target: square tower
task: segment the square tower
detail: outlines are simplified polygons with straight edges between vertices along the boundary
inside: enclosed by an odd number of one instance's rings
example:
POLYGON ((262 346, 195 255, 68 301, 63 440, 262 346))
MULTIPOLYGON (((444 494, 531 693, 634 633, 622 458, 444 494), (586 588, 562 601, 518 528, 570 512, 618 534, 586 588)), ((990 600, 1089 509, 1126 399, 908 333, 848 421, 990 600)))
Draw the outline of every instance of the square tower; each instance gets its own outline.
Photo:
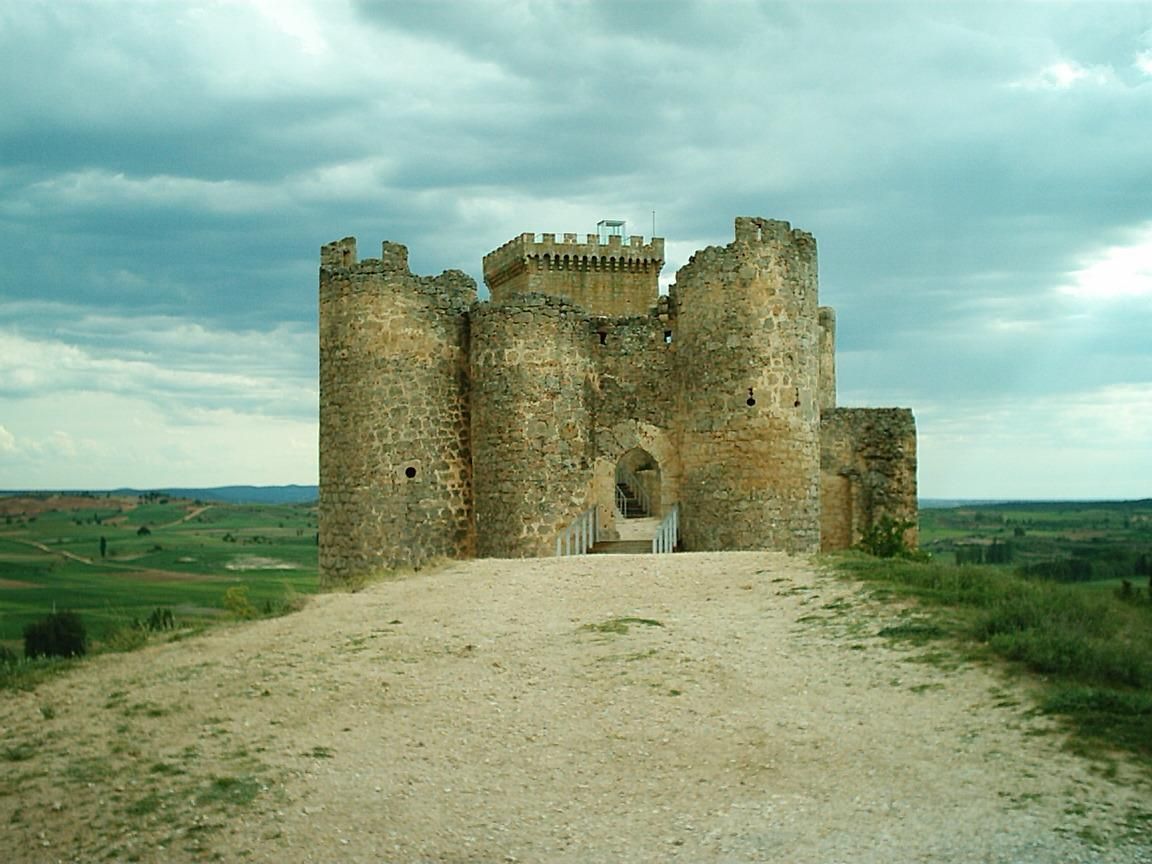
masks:
POLYGON ((626 237, 619 234, 586 234, 583 242, 578 242, 576 233, 566 233, 559 242, 554 234, 545 233, 539 242, 535 233, 525 232, 484 257, 484 279, 494 303, 502 303, 515 296, 536 293, 568 300, 592 314, 615 317, 647 314, 657 304, 659 275, 664 261, 664 239, 654 237, 645 245, 642 235, 626 237))

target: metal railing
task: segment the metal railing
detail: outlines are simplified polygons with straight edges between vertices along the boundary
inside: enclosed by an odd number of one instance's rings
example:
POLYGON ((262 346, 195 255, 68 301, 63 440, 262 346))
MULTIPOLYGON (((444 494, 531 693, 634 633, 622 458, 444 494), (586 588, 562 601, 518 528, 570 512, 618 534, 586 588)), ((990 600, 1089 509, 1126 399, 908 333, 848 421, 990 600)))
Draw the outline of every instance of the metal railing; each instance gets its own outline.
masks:
POLYGON ((575 520, 560 532, 556 539, 556 557, 585 554, 597 540, 597 506, 593 505, 577 516, 575 520))
POLYGON ((616 503, 622 514, 627 515, 625 497, 620 489, 620 485, 625 485, 636 499, 644 514, 648 515, 652 512, 650 496, 646 486, 634 473, 625 468, 618 466, 616 470, 616 503))
POLYGON ((674 551, 678 543, 679 535, 679 505, 675 503, 662 520, 652 541, 652 554, 670 553, 674 551))

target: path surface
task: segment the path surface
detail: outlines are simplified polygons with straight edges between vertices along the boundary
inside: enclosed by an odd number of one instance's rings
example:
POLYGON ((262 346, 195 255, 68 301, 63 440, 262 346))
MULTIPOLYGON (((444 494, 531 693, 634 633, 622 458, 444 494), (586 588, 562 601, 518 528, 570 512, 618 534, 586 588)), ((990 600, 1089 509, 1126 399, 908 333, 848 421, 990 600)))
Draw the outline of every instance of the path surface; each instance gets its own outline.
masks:
POLYGON ((922 662, 924 649, 899 649, 875 635, 899 616, 800 559, 758 552, 468 562, 350 595, 323 595, 296 616, 229 628, 130 655, 101 657, 35 691, 0 698, 0 861, 88 861, 415 862, 884 862, 1149 862, 1149 790, 1122 764, 1114 778, 1066 752, 1050 722, 1028 715, 1025 693, 987 669, 922 662))

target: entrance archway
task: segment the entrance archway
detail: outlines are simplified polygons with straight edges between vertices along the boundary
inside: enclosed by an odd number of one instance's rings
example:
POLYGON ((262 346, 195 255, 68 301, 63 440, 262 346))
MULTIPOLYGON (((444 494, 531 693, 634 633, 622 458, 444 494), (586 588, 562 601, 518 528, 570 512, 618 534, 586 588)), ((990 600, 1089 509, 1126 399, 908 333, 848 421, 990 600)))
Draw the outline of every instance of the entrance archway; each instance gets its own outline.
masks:
POLYGON ((623 454, 617 462, 615 472, 615 515, 618 529, 622 520, 653 517, 661 514, 661 475, 659 463, 653 455, 642 447, 634 447, 623 454))

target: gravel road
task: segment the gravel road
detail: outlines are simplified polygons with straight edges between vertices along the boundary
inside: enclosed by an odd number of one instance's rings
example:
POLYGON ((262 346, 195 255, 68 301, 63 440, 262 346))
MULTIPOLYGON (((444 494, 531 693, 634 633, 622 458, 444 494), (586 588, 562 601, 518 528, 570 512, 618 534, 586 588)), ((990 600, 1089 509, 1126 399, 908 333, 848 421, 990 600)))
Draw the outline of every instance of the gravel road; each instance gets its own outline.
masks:
POLYGON ((895 644, 878 633, 916 614, 869 600, 858 587, 825 574, 810 560, 765 552, 463 562, 351 594, 320 595, 302 612, 281 619, 233 626, 127 655, 99 657, 31 693, 3 694, 0 710, 0 860, 8 862, 100 861, 387 862, 785 862, 792 864, 927 862, 1152 862, 1152 793, 1147 779, 1122 762, 1091 762, 1071 754, 1052 720, 1032 714, 1025 683, 941 653, 938 645, 895 644))

